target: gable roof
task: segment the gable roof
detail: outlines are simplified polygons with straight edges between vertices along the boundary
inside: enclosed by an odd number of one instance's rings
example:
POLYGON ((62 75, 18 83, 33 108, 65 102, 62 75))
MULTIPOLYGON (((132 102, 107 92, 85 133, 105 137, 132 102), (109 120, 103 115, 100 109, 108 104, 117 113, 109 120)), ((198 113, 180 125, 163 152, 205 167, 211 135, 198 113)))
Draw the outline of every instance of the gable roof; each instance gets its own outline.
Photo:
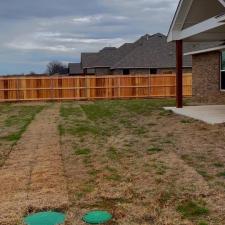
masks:
POLYGON ((193 41, 220 41, 224 39, 225 35, 220 33, 223 33, 224 27, 221 31, 220 27, 224 25, 225 15, 224 16, 225 10, 225 1, 223 0, 180 0, 176 11, 169 30, 168 35, 168 41, 180 40, 193 41))
POLYGON ((69 63, 68 67, 69 69, 69 74, 74 75, 78 75, 83 74, 83 69, 81 68, 81 64, 79 63, 69 63))
MULTIPOLYGON (((139 45, 132 51, 118 62, 112 67, 113 69, 120 68, 172 68, 176 67, 176 53, 175 49, 176 49, 175 43, 167 43, 167 37, 162 34, 158 33, 151 36, 139 45)), ((215 45, 215 43, 207 43, 203 44, 197 43, 184 43, 184 52, 196 50, 215 45)), ((192 67, 192 61, 190 56, 184 56, 184 67, 192 67)))

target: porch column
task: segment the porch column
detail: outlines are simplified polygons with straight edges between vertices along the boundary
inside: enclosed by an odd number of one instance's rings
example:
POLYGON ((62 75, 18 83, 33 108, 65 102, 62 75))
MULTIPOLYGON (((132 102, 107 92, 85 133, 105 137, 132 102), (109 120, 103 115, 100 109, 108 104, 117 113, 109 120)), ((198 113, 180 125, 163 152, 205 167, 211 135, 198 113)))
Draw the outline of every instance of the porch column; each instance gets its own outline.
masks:
POLYGON ((176 107, 178 108, 182 108, 183 106, 183 79, 182 75, 183 71, 182 72, 183 66, 183 41, 181 40, 177 40, 176 43, 176 107))

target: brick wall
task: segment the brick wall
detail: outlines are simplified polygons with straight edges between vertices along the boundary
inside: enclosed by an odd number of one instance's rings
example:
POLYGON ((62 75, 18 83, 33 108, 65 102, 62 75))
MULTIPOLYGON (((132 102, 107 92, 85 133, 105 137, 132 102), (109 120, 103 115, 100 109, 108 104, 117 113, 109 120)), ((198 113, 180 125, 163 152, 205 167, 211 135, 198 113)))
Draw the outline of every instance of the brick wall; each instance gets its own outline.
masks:
POLYGON ((213 52, 206 53, 195 55, 193 57, 192 63, 193 69, 192 67, 193 79, 193 100, 197 102, 203 103, 218 104, 224 104, 225 102, 225 92, 221 92, 220 89, 220 53, 219 51, 215 51, 213 52))

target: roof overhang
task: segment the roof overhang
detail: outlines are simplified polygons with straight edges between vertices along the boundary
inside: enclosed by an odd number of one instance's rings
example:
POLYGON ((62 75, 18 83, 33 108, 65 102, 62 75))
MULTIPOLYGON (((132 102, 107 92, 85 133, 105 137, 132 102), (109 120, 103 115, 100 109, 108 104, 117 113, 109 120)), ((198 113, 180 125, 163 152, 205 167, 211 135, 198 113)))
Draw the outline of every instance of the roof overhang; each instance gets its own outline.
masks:
POLYGON ((205 53, 216 51, 221 51, 225 50, 225 45, 220 45, 222 46, 217 46, 215 47, 202 50, 190 52, 184 54, 184 56, 193 55, 205 53))
POLYGON ((191 41, 199 41, 197 42, 206 41, 220 41, 225 40, 225 1, 223 0, 180 0, 179 4, 177 8, 176 12, 169 30, 167 41, 169 42, 178 40, 191 41))

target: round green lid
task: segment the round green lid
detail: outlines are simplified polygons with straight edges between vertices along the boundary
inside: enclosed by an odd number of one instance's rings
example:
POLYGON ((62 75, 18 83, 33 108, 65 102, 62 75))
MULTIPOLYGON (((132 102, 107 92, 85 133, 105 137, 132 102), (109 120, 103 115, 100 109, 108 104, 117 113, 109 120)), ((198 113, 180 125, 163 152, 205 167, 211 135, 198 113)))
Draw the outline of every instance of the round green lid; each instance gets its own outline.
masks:
POLYGON ((112 219, 112 215, 109 213, 105 211, 91 211, 84 215, 83 220, 85 222, 88 224, 102 224, 107 222, 112 219))
POLYGON ((24 218, 24 223, 28 225, 56 225, 64 223, 65 219, 65 214, 61 213, 48 211, 49 212, 41 212, 30 215, 24 218))

